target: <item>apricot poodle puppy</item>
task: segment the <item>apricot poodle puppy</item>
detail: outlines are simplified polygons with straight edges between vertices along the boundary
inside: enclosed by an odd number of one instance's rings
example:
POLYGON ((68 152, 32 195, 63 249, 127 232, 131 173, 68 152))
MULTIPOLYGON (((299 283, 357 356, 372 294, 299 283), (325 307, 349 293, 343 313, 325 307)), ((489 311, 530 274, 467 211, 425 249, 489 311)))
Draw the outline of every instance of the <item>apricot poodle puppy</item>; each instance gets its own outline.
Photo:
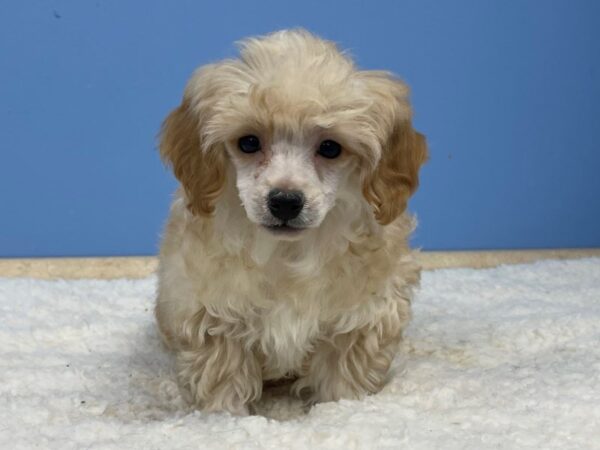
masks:
POLYGON ((300 29, 243 40, 239 57, 198 68, 187 85, 181 105, 166 118, 161 132, 160 151, 181 184, 173 203, 161 246, 156 316, 163 339, 176 354, 179 383, 189 400, 203 410, 244 414, 261 395, 265 380, 293 379, 292 392, 311 402, 355 399, 381 390, 409 317, 412 292, 419 279, 419 268, 406 240, 415 226, 412 217, 405 211, 408 199, 418 186, 418 170, 427 158, 426 139, 412 128, 407 86, 387 72, 358 70, 349 57, 334 45, 300 29))

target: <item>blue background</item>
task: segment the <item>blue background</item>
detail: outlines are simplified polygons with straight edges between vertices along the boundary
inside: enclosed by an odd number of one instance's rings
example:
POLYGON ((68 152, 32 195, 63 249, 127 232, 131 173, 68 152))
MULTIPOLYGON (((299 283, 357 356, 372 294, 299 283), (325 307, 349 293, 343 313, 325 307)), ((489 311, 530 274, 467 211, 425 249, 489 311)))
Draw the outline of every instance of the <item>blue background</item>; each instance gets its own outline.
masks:
POLYGON ((421 221, 413 243, 428 249, 478 249, 600 246, 600 1, 593 1, 312 1, 292 2, 275 1, 31 1, 3 0, 0 9, 0 256, 119 255, 155 253, 175 181, 158 159, 155 136, 166 113, 178 104, 187 79, 196 66, 236 54, 233 42, 243 37, 301 25, 351 50, 361 68, 393 70, 411 84, 416 126, 429 137, 431 160, 422 173, 422 186, 410 205, 421 221))

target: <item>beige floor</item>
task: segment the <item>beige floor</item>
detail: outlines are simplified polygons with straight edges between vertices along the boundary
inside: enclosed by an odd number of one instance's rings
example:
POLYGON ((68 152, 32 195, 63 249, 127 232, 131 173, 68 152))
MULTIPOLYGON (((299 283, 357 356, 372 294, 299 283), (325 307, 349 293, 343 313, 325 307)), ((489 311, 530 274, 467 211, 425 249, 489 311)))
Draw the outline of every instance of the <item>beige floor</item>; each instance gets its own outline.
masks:
MULTIPOLYGON (((0 259, 0 277, 28 277, 46 279, 67 278, 65 279, 92 278, 110 279, 123 277, 130 278, 140 278, 149 275, 156 269, 157 261, 155 257, 111 257, 107 258, 50 258, 28 259, 0 259)), ((486 268, 506 264, 524 263, 544 259, 572 259, 596 256, 600 258, 600 248, 592 249, 523 250, 513 251, 479 251, 457 252, 421 252, 420 257, 423 268, 427 270, 440 268, 459 267, 486 268)))

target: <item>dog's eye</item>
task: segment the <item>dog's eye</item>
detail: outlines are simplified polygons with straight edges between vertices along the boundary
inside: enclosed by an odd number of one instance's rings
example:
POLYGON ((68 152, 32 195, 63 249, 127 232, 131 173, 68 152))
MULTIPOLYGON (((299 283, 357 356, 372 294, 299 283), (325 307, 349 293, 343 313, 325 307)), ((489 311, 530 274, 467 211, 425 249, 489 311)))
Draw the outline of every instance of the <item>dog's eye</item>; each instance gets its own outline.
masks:
POLYGON ((320 155, 326 158, 331 159, 337 158, 341 153, 341 145, 333 140, 326 140, 321 143, 317 152, 320 155))
POLYGON ((261 146, 259 138, 253 135, 247 135, 239 138, 238 142, 238 146, 241 151, 245 153, 254 153, 261 150, 261 146))

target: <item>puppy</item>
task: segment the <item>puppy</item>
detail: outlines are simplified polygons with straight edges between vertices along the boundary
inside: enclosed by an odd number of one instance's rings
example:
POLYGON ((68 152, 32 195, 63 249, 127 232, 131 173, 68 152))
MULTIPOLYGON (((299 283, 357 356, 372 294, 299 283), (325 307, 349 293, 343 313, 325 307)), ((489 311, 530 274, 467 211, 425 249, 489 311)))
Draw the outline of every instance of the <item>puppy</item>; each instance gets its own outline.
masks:
POLYGON ((312 402, 354 399, 380 391, 409 317, 412 291, 419 279, 419 268, 406 242, 415 224, 405 210, 408 199, 418 186, 418 170, 427 158, 426 139, 412 128, 407 86, 387 72, 361 71, 335 45, 300 29, 242 41, 240 57, 198 68, 187 85, 181 105, 166 118, 161 131, 160 152, 181 184, 173 203, 161 246, 156 317, 163 339, 176 354, 179 384, 189 399, 200 409, 244 414, 261 395, 264 381, 293 378, 292 392, 312 402))

